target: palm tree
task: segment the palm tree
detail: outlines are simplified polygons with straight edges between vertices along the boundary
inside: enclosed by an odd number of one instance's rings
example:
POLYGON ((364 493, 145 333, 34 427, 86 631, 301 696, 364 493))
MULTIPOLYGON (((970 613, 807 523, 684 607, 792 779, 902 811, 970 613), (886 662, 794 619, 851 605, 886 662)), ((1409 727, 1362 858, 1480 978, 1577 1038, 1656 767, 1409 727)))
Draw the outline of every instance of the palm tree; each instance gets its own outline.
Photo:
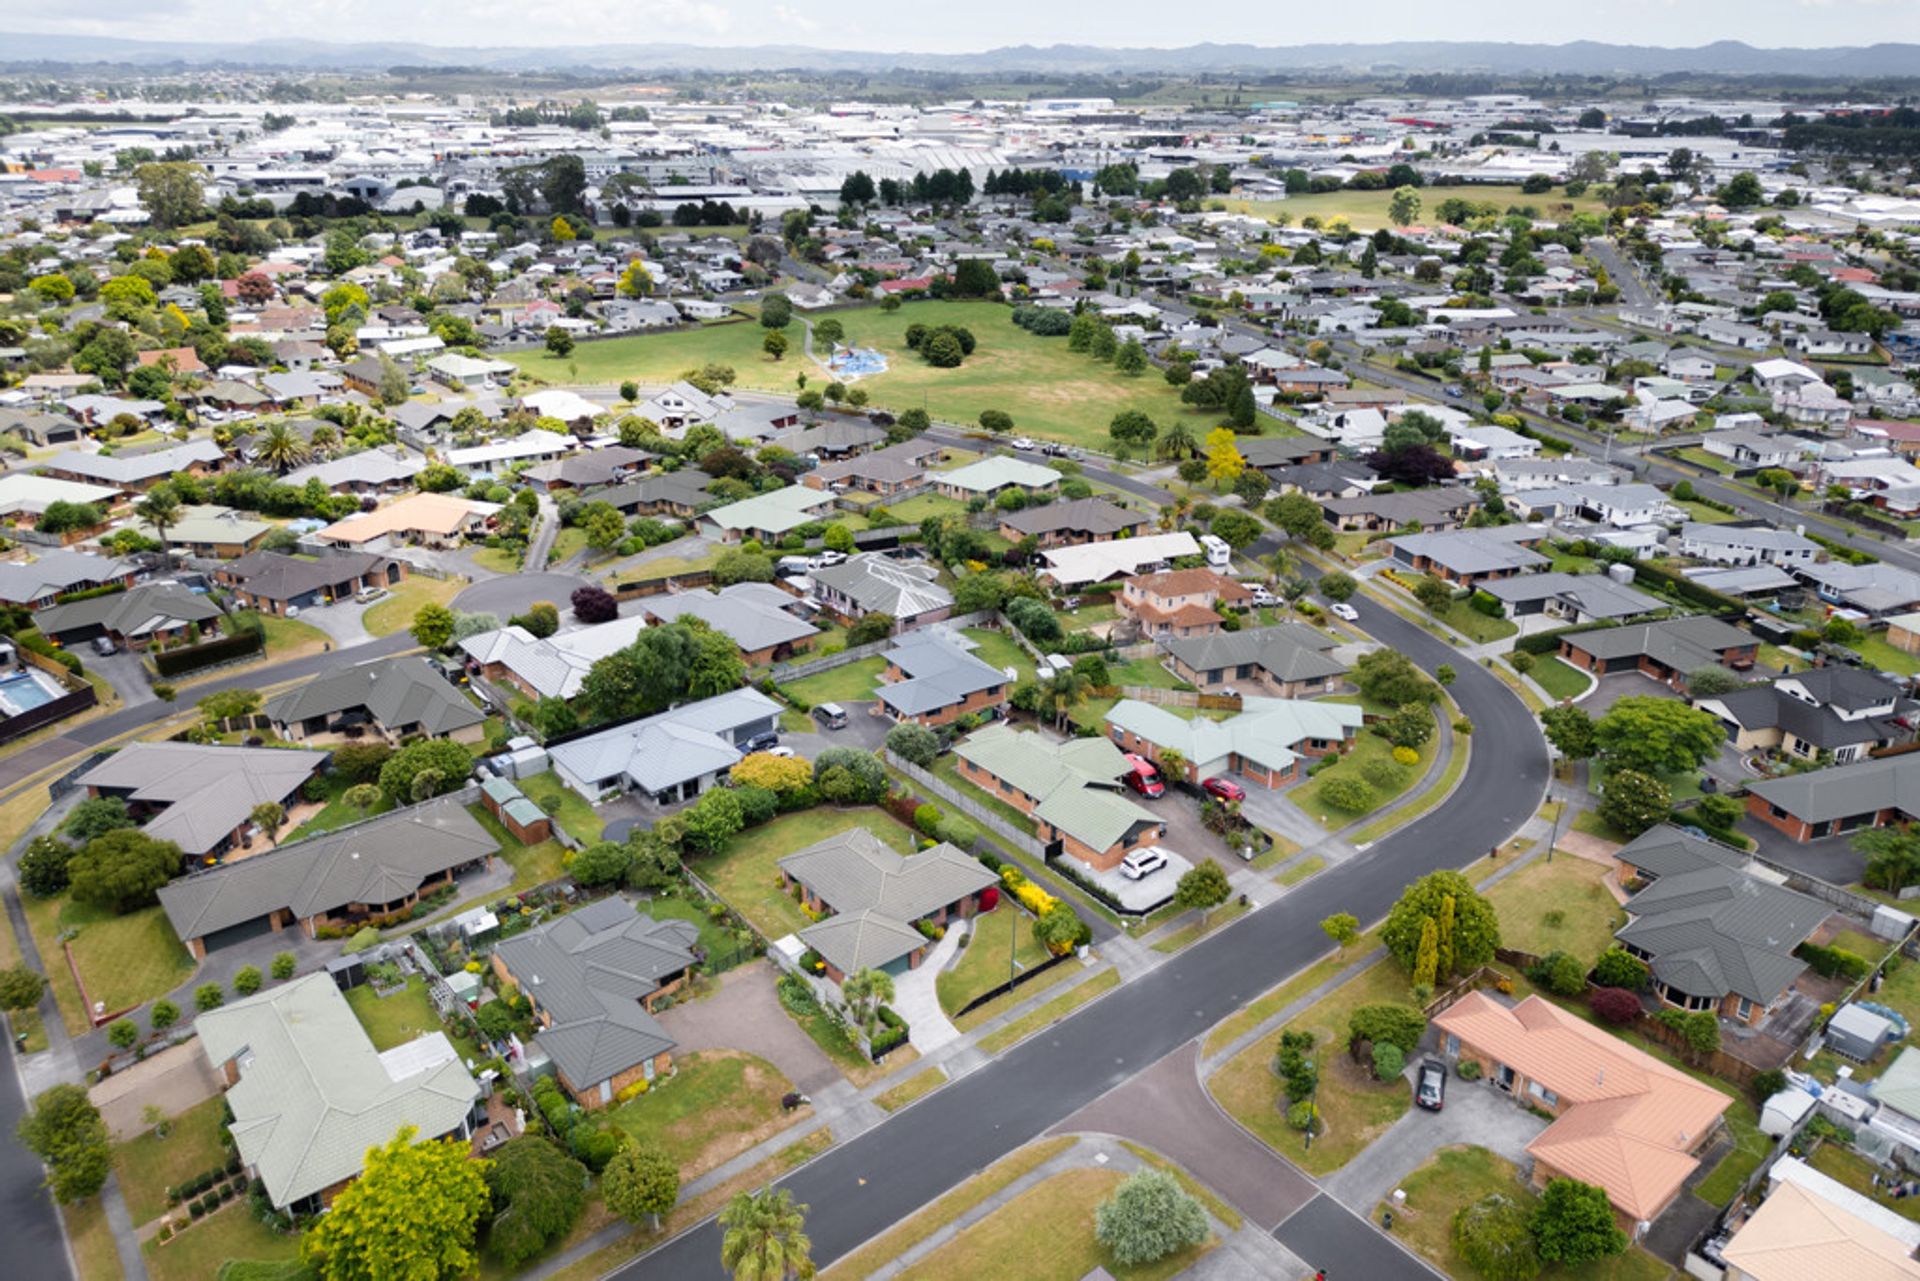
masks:
POLYGON ((1091 684, 1085 674, 1070 668, 1055 675, 1046 685, 1044 695, 1046 703, 1054 712, 1056 728, 1063 727, 1071 708, 1085 698, 1091 684))
POLYGON ((850 1005, 861 1028, 871 1034, 873 1022, 877 1016, 879 1007, 894 999, 895 991, 892 977, 883 971, 867 967, 848 977, 841 987, 842 994, 850 1005))
POLYGON ((170 548, 166 545, 166 531, 178 522, 181 505, 177 494, 168 483, 162 482, 149 491, 136 505, 136 514, 155 531, 156 536, 162 543, 163 569, 171 570, 170 548))
POLYGON ((255 445, 256 460, 282 475, 307 461, 312 455, 312 447, 284 422, 277 422, 268 427, 255 445))
POLYGON ((794 1204, 790 1190, 767 1188, 758 1192, 737 1194, 717 1218, 724 1230, 721 1261, 736 1281, 811 1281, 817 1269, 810 1257, 811 1242, 804 1230, 807 1206, 794 1204))
POLYGON ((1182 422, 1176 421, 1164 430, 1154 445, 1156 452, 1162 459, 1177 460, 1192 456, 1196 452, 1197 444, 1189 428, 1182 422))

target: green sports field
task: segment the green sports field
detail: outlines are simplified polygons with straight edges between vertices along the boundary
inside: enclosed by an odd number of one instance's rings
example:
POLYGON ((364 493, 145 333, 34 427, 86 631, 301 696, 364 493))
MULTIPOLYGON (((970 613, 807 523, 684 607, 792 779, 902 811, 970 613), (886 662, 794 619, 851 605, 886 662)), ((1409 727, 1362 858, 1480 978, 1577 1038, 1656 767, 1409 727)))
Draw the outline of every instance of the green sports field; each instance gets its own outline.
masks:
MULTIPOLYGON (((1231 199, 1224 202, 1231 210, 1270 219, 1285 213, 1293 226, 1299 226, 1304 218, 1314 215, 1327 222, 1336 217, 1346 217, 1354 229, 1371 231, 1388 225, 1387 210, 1393 194, 1390 190, 1343 190, 1294 196, 1278 201, 1231 199)), ((1606 205, 1588 194, 1570 199, 1561 188, 1537 196, 1524 193, 1518 185, 1471 185, 1420 188, 1421 212, 1415 223, 1430 221, 1438 204, 1451 197, 1494 204, 1503 211, 1509 207, 1532 206, 1543 220, 1557 220, 1575 211, 1607 215, 1606 205)))

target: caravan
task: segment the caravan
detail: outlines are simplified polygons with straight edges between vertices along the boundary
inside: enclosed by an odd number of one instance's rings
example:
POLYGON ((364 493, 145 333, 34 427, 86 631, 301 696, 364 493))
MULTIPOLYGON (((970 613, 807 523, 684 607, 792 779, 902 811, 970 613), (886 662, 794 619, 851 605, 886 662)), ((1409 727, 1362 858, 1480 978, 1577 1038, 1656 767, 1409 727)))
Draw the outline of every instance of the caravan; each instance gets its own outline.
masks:
POLYGON ((1211 534, 1203 534, 1197 540, 1205 551, 1208 565, 1217 570, 1224 570, 1230 566, 1232 557, 1232 549, 1223 539, 1211 534))

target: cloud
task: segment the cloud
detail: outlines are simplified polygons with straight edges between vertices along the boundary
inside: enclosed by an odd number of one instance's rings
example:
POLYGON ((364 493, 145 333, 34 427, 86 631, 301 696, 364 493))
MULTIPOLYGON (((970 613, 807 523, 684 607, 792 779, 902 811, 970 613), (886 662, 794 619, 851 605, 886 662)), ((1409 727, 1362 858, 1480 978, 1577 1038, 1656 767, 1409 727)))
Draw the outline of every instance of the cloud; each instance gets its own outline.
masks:
POLYGON ((821 29, 819 23, 785 3, 775 3, 773 10, 773 15, 777 21, 797 32, 811 34, 821 29))

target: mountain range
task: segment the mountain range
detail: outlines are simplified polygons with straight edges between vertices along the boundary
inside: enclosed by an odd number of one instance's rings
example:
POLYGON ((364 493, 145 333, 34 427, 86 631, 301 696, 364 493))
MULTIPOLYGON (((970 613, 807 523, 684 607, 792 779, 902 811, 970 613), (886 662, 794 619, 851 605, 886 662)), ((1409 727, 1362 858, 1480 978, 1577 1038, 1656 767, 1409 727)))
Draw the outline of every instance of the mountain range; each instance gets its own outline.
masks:
POLYGON ((1332 70, 1391 72, 1474 72, 1654 76, 1671 73, 1835 77, 1920 76, 1920 45, 1897 43, 1818 48, 1761 48, 1731 40, 1686 49, 1583 41, 1563 44, 1419 41, 1281 46, 1206 43, 1176 48, 1104 48, 1090 45, 1012 46, 971 53, 866 52, 783 45, 716 47, 681 44, 449 47, 402 42, 339 43, 289 39, 245 43, 179 42, 55 34, 12 34, 0 47, 0 65, 117 64, 153 69, 215 66, 302 71, 382 69, 395 66, 476 68, 507 72, 560 71, 753 71, 880 72, 898 70, 979 74, 1022 72, 1058 75, 1244 73, 1332 70))

